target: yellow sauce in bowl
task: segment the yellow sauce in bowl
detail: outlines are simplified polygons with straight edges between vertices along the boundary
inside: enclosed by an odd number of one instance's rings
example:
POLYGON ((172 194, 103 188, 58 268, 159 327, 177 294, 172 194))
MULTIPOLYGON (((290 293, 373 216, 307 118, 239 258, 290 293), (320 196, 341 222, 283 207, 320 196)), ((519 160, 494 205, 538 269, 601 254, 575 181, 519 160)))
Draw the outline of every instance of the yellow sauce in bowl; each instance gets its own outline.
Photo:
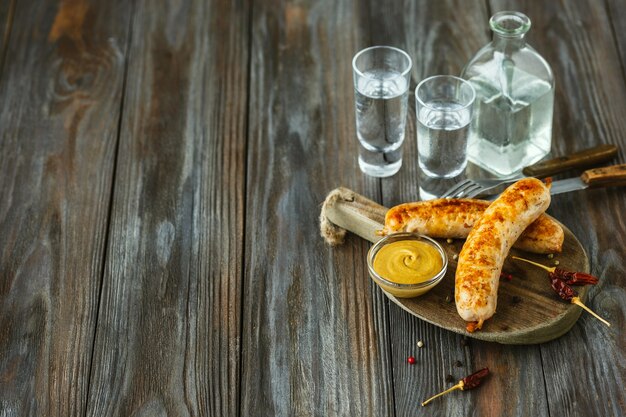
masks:
POLYGON ((389 295, 401 298, 410 298, 420 296, 435 287, 446 275, 448 262, 446 253, 439 243, 429 237, 407 232, 392 233, 376 242, 369 250, 367 260, 369 275, 376 284, 389 295))
POLYGON ((389 281, 399 284, 418 284, 427 281, 431 279, 440 272, 443 266, 443 260, 439 251, 431 244, 422 241, 412 240, 400 240, 386 244, 379 249, 373 261, 373 268, 377 274, 389 281))

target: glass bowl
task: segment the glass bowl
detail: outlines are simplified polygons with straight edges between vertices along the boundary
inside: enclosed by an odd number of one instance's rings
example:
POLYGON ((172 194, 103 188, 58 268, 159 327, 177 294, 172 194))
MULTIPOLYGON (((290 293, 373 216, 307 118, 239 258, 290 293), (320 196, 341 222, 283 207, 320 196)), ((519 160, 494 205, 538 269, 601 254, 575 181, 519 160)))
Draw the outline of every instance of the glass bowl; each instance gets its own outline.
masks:
POLYGON ((445 275, 447 270, 448 262, 447 256, 441 245, 433 239, 426 236, 413 233, 401 232, 388 235, 380 240, 371 247, 368 253, 367 260, 369 273, 372 279, 386 292, 398 298, 412 298, 424 294, 438 284, 445 275), (440 255, 442 260, 442 265, 441 270, 428 280, 419 283, 411 284, 404 284, 391 281, 383 277, 376 272, 373 266, 374 259, 381 248, 391 243, 404 240, 414 240, 423 242, 428 244, 435 248, 440 255))

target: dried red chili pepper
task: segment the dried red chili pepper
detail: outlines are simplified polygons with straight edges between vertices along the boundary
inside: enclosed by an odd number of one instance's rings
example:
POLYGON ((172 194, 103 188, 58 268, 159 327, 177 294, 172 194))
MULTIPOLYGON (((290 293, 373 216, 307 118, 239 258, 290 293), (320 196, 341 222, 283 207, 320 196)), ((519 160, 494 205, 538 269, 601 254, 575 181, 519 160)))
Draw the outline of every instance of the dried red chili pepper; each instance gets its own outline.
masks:
POLYGON ((582 302, 578 296, 577 292, 562 280, 550 273, 551 282, 551 286, 553 289, 563 300, 568 301, 581 307, 591 314, 606 325, 610 327, 610 323, 598 315, 589 308, 582 302))
POLYGON ((477 387, 481 384, 483 379, 488 376, 489 372, 489 368, 484 368, 462 379, 463 385, 462 390, 473 389, 477 387))
POLYGON ((476 372, 463 378, 459 383, 440 393, 432 397, 421 403, 422 406, 424 406, 436 398, 455 390, 468 390, 473 389, 477 387, 481 384, 483 380, 489 373, 488 368, 484 368, 476 372))
POLYGON ((569 285, 594 285, 598 283, 598 278, 592 275, 586 273, 580 272, 567 271, 559 268, 553 267, 548 267, 544 265, 523 258, 512 256, 512 258, 526 262, 541 268, 549 272, 551 280, 553 276, 563 281, 569 285))
POLYGON ((551 272, 550 276, 551 286, 554 291, 558 294, 560 298, 566 301, 570 301, 577 296, 577 292, 566 283, 553 274, 551 272))
POLYGON ((554 268, 554 272, 549 273, 553 274, 557 277, 562 280, 569 285, 594 285, 598 283, 598 278, 592 275, 586 273, 578 272, 566 271, 558 268, 554 268))
MULTIPOLYGON (((558 269, 545 266, 526 259, 513 256, 514 259, 520 260, 534 265, 549 271, 549 277, 552 289, 556 292, 561 299, 568 301, 579 306, 584 309, 606 325, 610 327, 610 323, 598 315, 585 305, 579 298, 577 293, 566 281, 566 279, 561 278, 562 275, 556 272, 558 269)), ((587 274, 583 274, 589 276, 587 277, 580 277, 580 280, 587 280, 591 281, 588 277, 594 278, 597 283, 597 278, 587 274)), ((571 277, 576 273, 572 273, 571 277)))

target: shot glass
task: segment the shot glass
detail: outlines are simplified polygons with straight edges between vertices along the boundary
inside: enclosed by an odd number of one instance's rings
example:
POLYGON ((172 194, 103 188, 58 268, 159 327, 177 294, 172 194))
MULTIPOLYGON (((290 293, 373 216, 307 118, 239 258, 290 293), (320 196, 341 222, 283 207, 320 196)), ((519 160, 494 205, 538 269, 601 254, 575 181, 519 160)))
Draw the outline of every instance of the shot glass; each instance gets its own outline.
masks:
POLYGON ((415 91, 416 102, 417 130, 418 164, 423 173, 432 178, 452 178, 462 173, 467 165, 467 146, 475 96, 475 92, 472 86, 466 81, 458 77, 445 75, 428 77, 419 83, 415 91))
POLYGON ((404 140, 408 105, 408 93, 412 63, 408 54, 400 49, 388 46, 375 46, 360 51, 352 59, 356 108, 356 124, 357 136, 360 144, 358 161, 361 171, 368 175, 376 177, 388 177, 398 172, 402 164, 402 146, 404 140))

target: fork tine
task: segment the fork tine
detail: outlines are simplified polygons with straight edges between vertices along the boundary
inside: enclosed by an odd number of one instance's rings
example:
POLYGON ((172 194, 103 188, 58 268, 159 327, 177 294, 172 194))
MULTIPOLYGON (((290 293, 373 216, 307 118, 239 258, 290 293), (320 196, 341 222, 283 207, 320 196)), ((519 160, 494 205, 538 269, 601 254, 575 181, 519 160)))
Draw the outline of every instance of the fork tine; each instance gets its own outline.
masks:
POLYGON ((493 187, 478 187, 478 188, 466 194, 466 197, 469 198, 473 198, 487 190, 493 187))
POLYGON ((446 198, 453 197, 457 195, 465 189, 465 188, 474 183, 472 180, 468 179, 465 180, 460 182, 446 191, 441 197, 442 198, 446 198))
POLYGON ((480 186, 466 193, 465 197, 468 198, 473 198, 480 194, 488 188, 487 188, 483 186, 480 186))
POLYGON ((475 192, 481 192, 481 191, 484 187, 479 184, 475 183, 472 183, 467 187, 463 190, 455 195, 456 198, 470 198, 470 195, 475 192))

